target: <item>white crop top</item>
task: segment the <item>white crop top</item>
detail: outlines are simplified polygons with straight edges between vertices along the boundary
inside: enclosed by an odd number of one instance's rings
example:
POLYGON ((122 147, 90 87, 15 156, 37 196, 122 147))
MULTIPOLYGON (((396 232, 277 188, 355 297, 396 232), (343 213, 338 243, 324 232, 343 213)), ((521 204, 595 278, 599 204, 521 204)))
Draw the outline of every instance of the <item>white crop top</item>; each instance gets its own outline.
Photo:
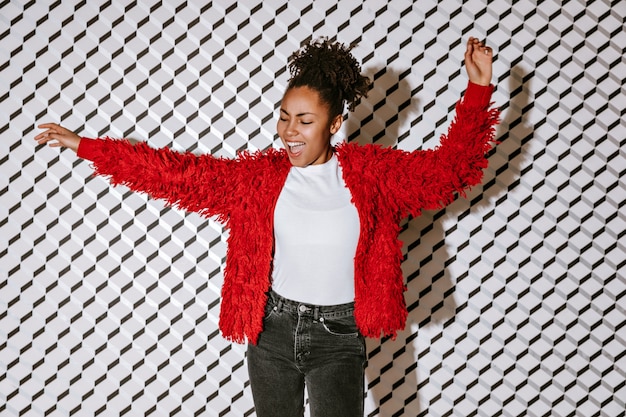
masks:
POLYGON ((323 164, 291 168, 278 200, 274 214, 275 251, 272 278, 272 287, 275 292, 288 299, 316 305, 335 305, 354 301, 354 259, 359 236, 360 223, 357 210, 351 201, 351 195, 343 180, 341 168, 334 154, 329 161, 323 164))

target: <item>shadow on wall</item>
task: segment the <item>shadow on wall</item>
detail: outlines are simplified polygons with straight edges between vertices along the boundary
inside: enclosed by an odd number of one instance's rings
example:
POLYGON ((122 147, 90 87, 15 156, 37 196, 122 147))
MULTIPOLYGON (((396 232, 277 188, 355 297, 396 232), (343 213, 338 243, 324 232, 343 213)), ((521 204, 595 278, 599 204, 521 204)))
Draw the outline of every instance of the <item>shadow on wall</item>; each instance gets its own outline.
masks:
MULTIPOLYGON (((368 402, 375 406, 368 416, 428 415, 428 404, 420 404, 418 389, 430 382, 428 376, 421 382, 417 370, 418 354, 415 341, 419 328, 424 329, 430 326, 443 326, 454 321, 456 314, 468 305, 458 306, 454 297, 455 285, 447 270, 448 263, 453 262, 446 246, 446 236, 442 223, 445 218, 459 219, 472 210, 491 207, 519 184, 520 168, 523 162, 524 145, 532 138, 533 129, 523 121, 530 104, 528 75, 519 67, 515 67, 499 78, 510 80, 507 87, 510 98, 509 103, 496 103, 501 109, 503 118, 497 128, 497 139, 502 143, 489 153, 490 166, 485 172, 482 185, 471 190, 465 199, 458 199, 446 208, 438 211, 423 212, 422 216, 406 221, 400 239, 404 241, 405 259, 402 266, 407 286, 405 297, 409 311, 407 326, 395 339, 367 339, 368 361, 366 370, 368 402)), ((374 84, 369 95, 346 122, 349 139, 362 144, 374 143, 395 147, 403 117, 416 114, 419 102, 401 73, 387 69, 368 73, 374 84), (393 100, 388 100, 389 94, 395 95, 393 100)))

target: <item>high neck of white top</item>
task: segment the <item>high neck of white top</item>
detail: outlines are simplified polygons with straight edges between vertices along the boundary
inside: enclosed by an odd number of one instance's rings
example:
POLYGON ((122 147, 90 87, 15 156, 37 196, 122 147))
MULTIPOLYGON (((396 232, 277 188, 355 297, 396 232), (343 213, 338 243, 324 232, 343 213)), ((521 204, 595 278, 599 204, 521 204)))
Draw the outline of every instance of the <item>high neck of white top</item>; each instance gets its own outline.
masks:
POLYGON ((292 167, 294 168, 303 175, 323 175, 335 171, 338 165, 338 160, 334 152, 328 161, 321 164, 315 164, 309 165, 305 167, 292 167))

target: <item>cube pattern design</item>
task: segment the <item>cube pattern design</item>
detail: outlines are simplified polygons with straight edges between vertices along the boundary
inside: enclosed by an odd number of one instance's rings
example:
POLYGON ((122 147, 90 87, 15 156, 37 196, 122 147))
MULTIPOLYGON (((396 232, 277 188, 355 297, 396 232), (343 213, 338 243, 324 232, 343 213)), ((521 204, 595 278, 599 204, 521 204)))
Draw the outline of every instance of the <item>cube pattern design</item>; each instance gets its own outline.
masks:
POLYGON ((368 340, 366 416, 624 416, 626 393, 626 188, 625 1, 492 0, 291 1, 233 0, 0 1, 0 414, 10 416, 255 416, 245 363, 245 347, 222 340, 217 327, 227 231, 216 221, 180 211, 92 176, 91 166, 70 151, 36 145, 37 124, 57 121, 87 137, 124 137, 181 150, 232 157, 239 151, 281 146, 275 132, 276 110, 287 82, 286 62, 289 54, 314 37, 324 36, 357 45, 353 51, 374 83, 371 92, 344 124, 337 138, 410 150, 435 147, 453 116, 454 105, 467 85, 462 63, 465 42, 471 34, 487 41, 495 50, 493 101, 503 110, 497 145, 491 152, 483 183, 446 208, 401 223, 409 323, 396 339, 368 340))

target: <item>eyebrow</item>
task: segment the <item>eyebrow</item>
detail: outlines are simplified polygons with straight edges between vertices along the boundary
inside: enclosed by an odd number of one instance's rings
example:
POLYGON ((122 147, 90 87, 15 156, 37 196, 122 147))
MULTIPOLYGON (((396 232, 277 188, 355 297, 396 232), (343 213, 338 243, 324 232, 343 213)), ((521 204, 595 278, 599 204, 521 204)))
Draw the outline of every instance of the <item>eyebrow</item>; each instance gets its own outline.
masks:
MULTIPOLYGON (((296 114, 296 117, 306 116, 307 115, 311 115, 315 116, 316 114, 317 113, 309 112, 306 112, 302 113, 296 114)), ((281 113, 285 113, 286 115, 290 115, 289 114, 284 108, 282 108, 280 109, 281 113)))

